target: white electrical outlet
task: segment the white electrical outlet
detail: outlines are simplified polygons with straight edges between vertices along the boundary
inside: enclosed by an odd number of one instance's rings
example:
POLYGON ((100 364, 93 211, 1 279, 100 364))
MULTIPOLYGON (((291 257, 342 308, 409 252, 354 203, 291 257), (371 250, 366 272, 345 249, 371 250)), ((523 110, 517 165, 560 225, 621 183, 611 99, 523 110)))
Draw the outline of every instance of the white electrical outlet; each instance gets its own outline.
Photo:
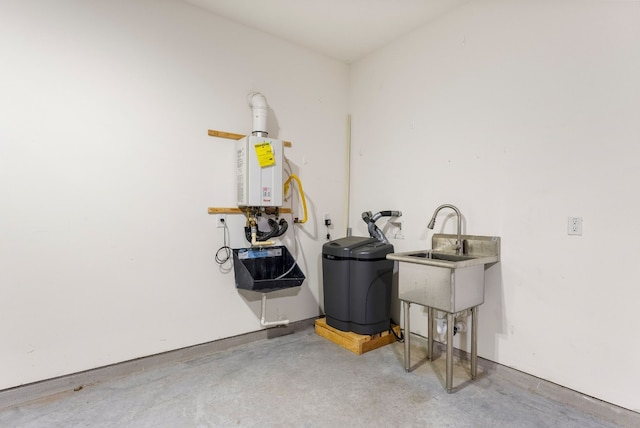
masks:
POLYGON ((568 235, 582 235, 582 217, 568 217, 568 235))
POLYGON ((226 214, 218 214, 217 217, 217 228, 224 228, 226 223, 226 214))

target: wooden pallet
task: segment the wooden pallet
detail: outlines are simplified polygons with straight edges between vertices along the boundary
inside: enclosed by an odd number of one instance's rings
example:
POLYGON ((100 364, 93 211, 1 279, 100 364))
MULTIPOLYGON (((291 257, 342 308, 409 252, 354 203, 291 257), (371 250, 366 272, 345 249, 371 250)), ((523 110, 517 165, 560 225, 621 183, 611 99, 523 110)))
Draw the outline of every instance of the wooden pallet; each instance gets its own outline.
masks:
MULTIPOLYGON (((315 330, 317 334, 355 353, 359 355, 377 348, 387 345, 396 341, 395 336, 387 331, 372 335, 362 335, 352 332, 347 332, 339 330, 327 325, 326 318, 321 318, 315 321, 315 330)), ((396 334, 400 336, 400 327, 396 325, 392 326, 396 334)))

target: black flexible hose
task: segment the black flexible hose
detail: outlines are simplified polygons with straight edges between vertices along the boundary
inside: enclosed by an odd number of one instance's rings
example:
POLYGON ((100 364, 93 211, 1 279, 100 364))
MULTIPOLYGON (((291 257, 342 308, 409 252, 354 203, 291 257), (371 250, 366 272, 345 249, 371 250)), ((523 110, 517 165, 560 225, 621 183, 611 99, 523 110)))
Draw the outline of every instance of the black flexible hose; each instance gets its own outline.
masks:
POLYGON ((271 228, 272 229, 268 232, 262 233, 260 241, 265 241, 276 235, 279 229, 278 225, 276 221, 271 219, 268 219, 268 223, 271 228))
POLYGON ((389 331, 395 336, 397 341, 403 344, 405 335, 404 334, 401 330, 400 335, 401 336, 398 336, 393 328, 394 323, 396 325, 392 319, 390 321, 391 325, 389 331))
POLYGON ((282 235, 287 231, 288 227, 288 222, 284 219, 280 219, 279 224, 279 228, 278 232, 273 236, 278 237, 282 235))
MULTIPOLYGON (((256 233, 256 241, 264 241, 268 240, 270 236, 272 236, 273 231, 268 232, 264 232, 257 230, 256 233)), ((252 241, 251 231, 251 227, 245 227, 245 237, 248 242, 252 241)))
MULTIPOLYGON (((273 237, 278 237, 284 234, 288 228, 288 224, 285 219, 282 219, 278 222, 272 219, 268 219, 268 223, 270 227, 270 231, 266 232, 261 231, 257 229, 256 232, 256 241, 266 241, 273 237)), ((252 239, 251 234, 251 227, 245 227, 245 236, 248 242, 251 242, 252 239)))

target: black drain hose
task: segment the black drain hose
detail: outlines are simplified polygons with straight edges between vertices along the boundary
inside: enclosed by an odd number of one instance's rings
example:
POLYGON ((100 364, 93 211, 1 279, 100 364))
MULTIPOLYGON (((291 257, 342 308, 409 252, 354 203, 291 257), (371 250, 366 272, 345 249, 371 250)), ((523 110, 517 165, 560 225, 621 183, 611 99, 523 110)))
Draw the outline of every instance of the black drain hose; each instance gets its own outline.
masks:
POLYGON ((400 335, 400 336, 397 335, 393 327, 394 324, 396 325, 393 320, 394 319, 390 319, 391 323, 391 325, 389 331, 395 336, 397 341, 401 343, 405 342, 404 341, 404 334, 401 330, 400 335))

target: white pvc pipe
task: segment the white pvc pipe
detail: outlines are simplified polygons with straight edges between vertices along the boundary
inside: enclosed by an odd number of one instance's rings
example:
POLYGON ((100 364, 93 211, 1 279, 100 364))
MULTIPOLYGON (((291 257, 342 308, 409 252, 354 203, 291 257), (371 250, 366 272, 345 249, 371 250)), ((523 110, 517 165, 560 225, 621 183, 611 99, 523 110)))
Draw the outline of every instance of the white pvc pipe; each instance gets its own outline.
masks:
POLYGON ((443 336, 446 334, 447 330, 447 322, 446 318, 436 318, 436 327, 437 333, 439 336, 443 336))
POLYGON ((257 225, 256 228, 252 227, 251 230, 251 238, 252 236, 251 243, 252 247, 256 247, 271 246, 275 244, 275 241, 270 240, 268 241, 257 241, 257 233, 256 231, 257 225))
POLYGON ((345 205, 346 209, 345 218, 345 236, 351 236, 350 218, 349 220, 350 212, 350 200, 351 184, 350 180, 351 174, 351 116, 349 115, 347 116, 346 155, 347 159, 346 164, 346 181, 345 179, 346 186, 345 205))
MULTIPOLYGON (((466 316, 468 310, 465 310, 455 315, 457 316, 454 319, 454 328, 456 333, 463 333, 467 331, 467 325, 466 321, 462 317, 463 315, 466 316)), ((436 321, 436 327, 437 333, 440 337, 441 341, 447 333, 448 329, 448 323, 446 318, 440 318, 439 316, 445 314, 438 311, 436 321)))
POLYGON ((266 293, 262 293, 261 317, 260 323, 264 327, 284 326, 288 325, 290 321, 288 320, 270 321, 266 321, 266 293))
POLYGON ((265 96, 258 92, 253 92, 249 94, 249 104, 252 109, 253 117, 253 121, 252 134, 265 137, 268 135, 267 128, 267 123, 268 105, 265 96))

